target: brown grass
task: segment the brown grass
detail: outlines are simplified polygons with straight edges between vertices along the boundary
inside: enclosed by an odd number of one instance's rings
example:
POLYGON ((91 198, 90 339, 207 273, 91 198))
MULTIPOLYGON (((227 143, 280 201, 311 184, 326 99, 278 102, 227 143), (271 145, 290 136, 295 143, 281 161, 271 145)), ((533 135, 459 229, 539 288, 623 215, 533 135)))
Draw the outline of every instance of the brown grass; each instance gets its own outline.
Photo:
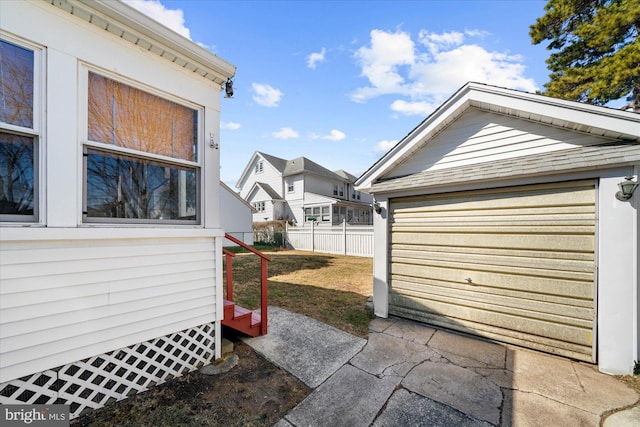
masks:
MULTIPOLYGON (((366 337, 371 313, 365 309, 367 297, 372 294, 372 276, 373 262, 371 258, 354 257, 285 250, 264 253, 273 259, 268 265, 268 282, 269 304, 311 317, 358 336, 366 337)), ((260 261, 255 254, 239 253, 233 259, 234 302, 246 308, 255 309, 260 305, 259 293, 260 261)))

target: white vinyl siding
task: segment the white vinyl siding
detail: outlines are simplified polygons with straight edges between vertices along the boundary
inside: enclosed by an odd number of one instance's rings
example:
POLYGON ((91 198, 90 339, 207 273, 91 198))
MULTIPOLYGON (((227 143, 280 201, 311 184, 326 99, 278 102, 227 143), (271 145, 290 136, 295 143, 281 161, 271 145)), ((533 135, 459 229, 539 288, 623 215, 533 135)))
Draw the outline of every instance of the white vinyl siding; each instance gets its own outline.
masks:
POLYGON ((595 194, 594 181, 586 181, 528 186, 392 199, 390 213, 391 247, 389 313, 583 360, 594 361, 595 283, 595 194))
POLYGON ((215 238, 182 237, 177 238, 17 241, 4 241, 0 269, 3 286, 0 298, 2 332, 0 336, 1 365, 2 373, 0 382, 177 331, 216 320, 215 251, 215 238))
POLYGON ((442 169, 471 164, 497 161, 505 159, 571 148, 582 145, 591 145, 611 141, 597 136, 578 133, 563 129, 511 117, 470 108, 467 112, 429 141, 428 145, 413 154, 385 177, 395 177, 407 175, 422 171, 442 169))

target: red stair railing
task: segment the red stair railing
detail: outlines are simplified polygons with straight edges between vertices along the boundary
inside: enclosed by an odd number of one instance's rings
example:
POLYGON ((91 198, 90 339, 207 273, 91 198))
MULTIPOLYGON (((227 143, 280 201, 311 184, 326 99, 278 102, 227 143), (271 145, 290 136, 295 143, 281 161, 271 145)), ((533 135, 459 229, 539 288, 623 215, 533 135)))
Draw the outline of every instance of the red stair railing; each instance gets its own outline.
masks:
MULTIPOLYGON (((267 329, 268 315, 267 311, 268 301, 268 291, 267 282, 268 282, 267 263, 272 259, 261 252, 230 235, 225 232, 225 238, 260 257, 261 263, 261 271, 260 290, 261 294, 260 298, 261 304, 261 311, 260 315, 261 319, 260 331, 260 335, 264 335, 267 334, 267 329)), ((235 254, 223 248, 226 264, 226 289, 227 295, 226 299, 233 302, 233 290, 232 267, 232 260, 235 254)))

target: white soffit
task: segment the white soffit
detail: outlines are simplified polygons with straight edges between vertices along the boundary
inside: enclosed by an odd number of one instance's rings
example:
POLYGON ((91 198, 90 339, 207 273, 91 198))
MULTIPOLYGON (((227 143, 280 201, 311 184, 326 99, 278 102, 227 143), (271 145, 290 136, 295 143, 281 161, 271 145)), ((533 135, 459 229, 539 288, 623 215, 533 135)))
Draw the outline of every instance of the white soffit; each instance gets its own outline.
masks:
POLYGON ((218 84, 224 84, 227 80, 235 75, 236 67, 221 58, 120 1, 114 0, 43 0, 74 15, 139 47, 154 53, 163 58, 218 84))

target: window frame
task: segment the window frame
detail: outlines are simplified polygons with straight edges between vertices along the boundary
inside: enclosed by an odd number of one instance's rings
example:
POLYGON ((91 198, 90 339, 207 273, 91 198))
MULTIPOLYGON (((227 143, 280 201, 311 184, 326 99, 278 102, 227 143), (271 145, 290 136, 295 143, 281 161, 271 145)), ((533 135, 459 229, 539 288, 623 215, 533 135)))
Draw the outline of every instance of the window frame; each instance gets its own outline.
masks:
POLYGON ((43 179, 45 175, 42 152, 45 137, 43 123, 45 112, 45 103, 44 96, 46 92, 45 81, 45 47, 29 42, 1 31, 0 32, 0 39, 5 42, 33 52, 33 91, 32 128, 0 122, 0 132, 18 136, 31 138, 33 142, 33 214, 29 215, 11 214, 0 214, 0 223, 6 223, 10 225, 23 224, 28 225, 41 224, 43 217, 40 207, 45 205, 42 200, 44 184, 43 179))
POLYGON ((133 225, 138 226, 144 225, 155 226, 161 225, 174 226, 178 225, 191 226, 202 226, 204 214, 202 210, 204 203, 203 181, 204 171, 204 139, 203 135, 204 123, 204 107, 187 101, 157 88, 149 86, 105 70, 82 63, 79 78, 81 101, 81 144, 83 157, 82 166, 82 224, 88 225, 105 224, 133 225), (115 81, 141 91, 194 110, 197 112, 196 149, 196 160, 192 161, 118 146, 112 144, 88 140, 89 117, 88 113, 89 77, 90 72, 115 81), (87 171, 88 150, 93 150, 128 157, 133 160, 138 159, 145 161, 151 161, 178 167, 192 168, 196 170, 196 187, 195 191, 197 199, 195 208, 196 216, 195 220, 173 219, 123 218, 89 217, 87 202, 87 171))
POLYGON ((295 184, 293 180, 288 180, 286 181, 287 185, 287 192, 290 193, 294 193, 295 191, 295 184))

